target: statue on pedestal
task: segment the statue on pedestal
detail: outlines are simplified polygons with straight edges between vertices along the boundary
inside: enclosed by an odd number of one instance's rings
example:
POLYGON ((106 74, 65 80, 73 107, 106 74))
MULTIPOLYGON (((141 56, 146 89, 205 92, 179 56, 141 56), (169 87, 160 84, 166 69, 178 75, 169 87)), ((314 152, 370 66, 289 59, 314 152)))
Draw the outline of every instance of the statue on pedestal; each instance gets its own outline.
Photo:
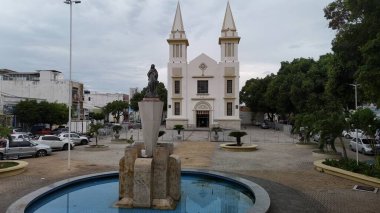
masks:
POLYGON ((154 64, 152 64, 150 69, 148 73, 147 72, 148 80, 148 85, 147 90, 145 96, 145 98, 157 98, 158 96, 157 92, 158 78, 158 73, 156 69, 154 64))

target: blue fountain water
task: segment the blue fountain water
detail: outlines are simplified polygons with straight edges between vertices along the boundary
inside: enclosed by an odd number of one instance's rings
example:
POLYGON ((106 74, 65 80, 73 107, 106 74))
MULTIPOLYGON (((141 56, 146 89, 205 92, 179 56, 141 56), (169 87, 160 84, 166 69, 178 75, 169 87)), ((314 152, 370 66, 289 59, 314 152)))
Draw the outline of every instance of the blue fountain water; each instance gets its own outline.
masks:
POLYGON ((247 212, 254 204, 254 197, 251 192, 240 185, 228 181, 224 181, 210 177, 204 176, 186 174, 182 174, 181 185, 181 199, 175 210, 130 209, 122 209, 116 208, 112 205, 118 200, 118 177, 101 178, 71 185, 44 196, 38 199, 34 202, 26 209, 25 213, 106 213, 135 213, 158 212, 163 213, 167 212, 174 213, 182 213, 187 212, 191 213, 214 212, 231 212, 236 213, 247 212))

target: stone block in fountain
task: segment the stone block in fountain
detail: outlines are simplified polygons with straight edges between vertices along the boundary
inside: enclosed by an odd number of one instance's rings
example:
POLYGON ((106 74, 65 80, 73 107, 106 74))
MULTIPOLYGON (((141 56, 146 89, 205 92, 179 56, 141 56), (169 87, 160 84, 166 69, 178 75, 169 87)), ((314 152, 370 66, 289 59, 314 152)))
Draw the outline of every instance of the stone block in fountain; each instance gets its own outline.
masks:
POLYGON ((173 144, 157 143, 163 107, 163 103, 157 97, 156 87, 158 74, 153 65, 148 73, 149 81, 147 93, 143 101, 139 102, 139 109, 141 118, 144 143, 136 143, 126 147, 124 157, 121 158, 119 164, 119 200, 115 205, 120 208, 144 208, 167 209, 175 209, 177 203, 180 198, 181 192, 180 184, 181 174, 181 164, 179 156, 173 154, 173 144))

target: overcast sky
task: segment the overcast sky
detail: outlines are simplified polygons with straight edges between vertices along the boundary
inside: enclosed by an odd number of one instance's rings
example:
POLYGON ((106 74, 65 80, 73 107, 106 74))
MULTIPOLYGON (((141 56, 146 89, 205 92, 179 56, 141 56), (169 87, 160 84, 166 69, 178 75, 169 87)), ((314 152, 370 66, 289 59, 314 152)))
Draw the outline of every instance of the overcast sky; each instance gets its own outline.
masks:
MULTIPOLYGON (((177 0, 82 0, 81 4, 73 4, 73 58, 72 79, 83 83, 86 89, 102 92, 116 92, 129 93, 129 88, 136 87, 143 88, 147 83, 146 75, 151 63, 155 64, 159 72, 159 80, 166 84, 167 78, 168 46, 167 41, 173 22, 177 0)), ((246 80, 277 72, 281 61, 289 61, 299 57, 311 57, 317 59, 321 55, 331 51, 331 44, 334 34, 323 15, 323 8, 333 0, 229 0, 238 32, 241 37, 239 48, 240 74, 240 88, 244 85, 246 80)), ((0 68, 24 72, 47 69, 62 70, 67 80, 69 77, 69 5, 63 3, 63 0, 1 0, 0 37, 0 68)), ((220 48, 218 41, 226 7, 227 0, 180 0, 181 10, 186 34, 190 44, 188 48, 188 62, 203 52, 218 61, 220 60, 220 48)))

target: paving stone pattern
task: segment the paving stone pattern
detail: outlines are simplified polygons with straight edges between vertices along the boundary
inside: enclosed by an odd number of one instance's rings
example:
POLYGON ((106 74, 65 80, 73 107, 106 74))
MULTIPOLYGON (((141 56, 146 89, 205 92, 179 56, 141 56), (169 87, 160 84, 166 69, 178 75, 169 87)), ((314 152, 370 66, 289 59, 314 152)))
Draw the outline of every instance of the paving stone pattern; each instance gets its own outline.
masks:
MULTIPOLYGON (((318 172, 313 167, 313 160, 310 149, 300 148, 295 146, 296 139, 277 131, 254 128, 247 128, 248 135, 243 138, 243 143, 258 144, 258 150, 254 152, 230 152, 219 149, 220 142, 209 142, 210 132, 206 131, 183 131, 183 140, 178 140, 175 131, 167 130, 165 136, 158 141, 174 142, 174 153, 180 156, 183 168, 189 168, 208 169, 232 173, 253 180, 267 190, 271 198, 271 207, 270 212, 274 213, 281 212, 318 212, 344 213, 379 212, 380 206, 380 195, 372 193, 351 190, 356 182, 318 172)), ((111 137, 104 137, 98 143, 110 145, 110 150, 96 152, 86 151, 83 146, 76 147, 71 153, 71 169, 67 170, 67 151, 53 152, 53 155, 41 158, 28 158, 22 159, 29 162, 28 170, 20 175, 12 177, 0 178, 0 213, 4 212, 11 203, 24 195, 39 188, 66 178, 87 174, 106 171, 118 170, 118 163, 124 152, 125 144, 111 144, 111 137)), ((120 136, 129 138, 132 133, 134 138, 142 142, 142 137, 137 129, 132 132, 125 133, 120 136)), ((360 154, 360 159, 371 159, 371 156, 364 156, 360 154)), ((354 157, 355 153, 349 151, 350 156, 354 157)))

